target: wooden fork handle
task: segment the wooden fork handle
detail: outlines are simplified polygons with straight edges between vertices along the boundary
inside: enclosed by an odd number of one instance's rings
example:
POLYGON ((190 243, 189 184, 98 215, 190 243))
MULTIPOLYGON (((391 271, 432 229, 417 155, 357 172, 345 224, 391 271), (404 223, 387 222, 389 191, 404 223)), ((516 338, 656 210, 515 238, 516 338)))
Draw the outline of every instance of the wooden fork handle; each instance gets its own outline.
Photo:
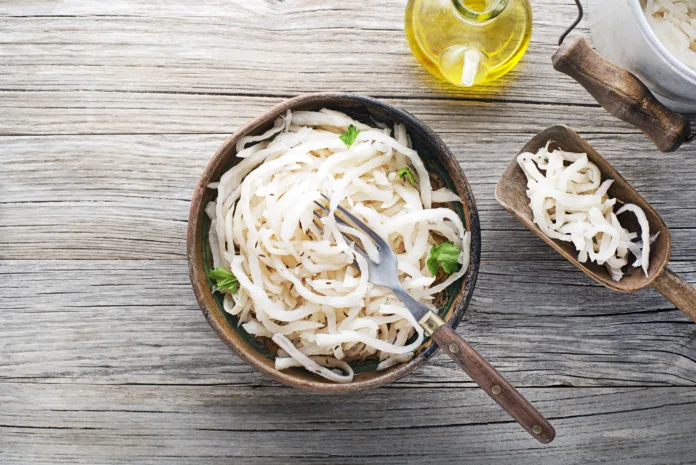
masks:
MULTIPOLYGON (((526 430, 538 441, 545 444, 549 443, 555 438, 555 431, 551 424, 496 370, 470 345, 450 327, 445 324, 439 325, 432 333, 427 325, 422 325, 441 349, 445 351, 455 362, 462 369, 493 399, 505 410, 526 430)), ((431 322, 431 328, 436 327, 431 322)))
POLYGON ((656 289, 666 298, 670 301, 681 311, 689 317, 692 321, 696 322, 696 289, 680 276, 667 268, 653 281, 652 286, 656 289))
POLYGON ((690 126, 686 117, 669 109, 657 100, 646 86, 631 73, 615 65, 595 52, 584 38, 575 36, 566 39, 552 58, 553 68, 570 76, 583 86, 595 99, 603 107, 614 116, 633 125, 650 137, 660 151, 665 152, 675 151, 690 137, 690 126))

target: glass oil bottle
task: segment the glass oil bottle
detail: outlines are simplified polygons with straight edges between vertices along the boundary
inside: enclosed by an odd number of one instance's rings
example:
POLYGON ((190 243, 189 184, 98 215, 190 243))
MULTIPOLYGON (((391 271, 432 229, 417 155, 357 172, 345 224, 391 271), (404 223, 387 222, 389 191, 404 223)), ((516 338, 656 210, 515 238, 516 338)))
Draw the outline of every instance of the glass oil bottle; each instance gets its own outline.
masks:
POLYGON ((501 77, 513 68, 525 53, 529 45, 532 31, 532 12, 529 0, 409 0, 405 16, 405 31, 412 52, 431 74, 456 86, 467 87, 488 83, 501 77))

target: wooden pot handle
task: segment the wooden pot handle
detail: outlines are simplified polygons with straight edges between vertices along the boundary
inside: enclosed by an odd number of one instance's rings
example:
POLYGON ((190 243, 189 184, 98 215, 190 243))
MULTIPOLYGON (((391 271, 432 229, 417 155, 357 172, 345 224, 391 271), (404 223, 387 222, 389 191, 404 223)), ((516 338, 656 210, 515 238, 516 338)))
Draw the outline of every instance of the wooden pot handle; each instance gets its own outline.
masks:
POLYGON ((680 276, 667 268, 653 281, 652 286, 662 294, 666 298, 670 301, 681 311, 689 317, 692 321, 696 322, 696 289, 680 276))
POLYGON ((434 341, 443 350, 492 398, 535 438, 540 442, 546 444, 551 442, 555 436, 555 430, 547 420, 499 373, 471 346, 449 326, 441 325, 431 335, 434 341))
POLYGON ((690 137, 690 126, 686 117, 669 109, 659 102, 645 85, 631 73, 615 65, 595 52, 583 37, 575 36, 565 40, 551 60, 555 69, 571 77, 583 86, 603 108, 616 117, 633 125, 650 137, 660 151, 665 152, 675 151, 690 137))

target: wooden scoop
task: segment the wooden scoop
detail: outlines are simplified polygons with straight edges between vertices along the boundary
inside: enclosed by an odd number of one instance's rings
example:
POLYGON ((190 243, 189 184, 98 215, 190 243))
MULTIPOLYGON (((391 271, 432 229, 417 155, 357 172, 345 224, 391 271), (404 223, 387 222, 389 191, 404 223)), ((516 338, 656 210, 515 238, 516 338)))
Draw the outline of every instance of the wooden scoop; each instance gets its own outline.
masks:
MULTIPOLYGON (((517 156, 507 168, 497 185, 495 195, 498 202, 514 216, 546 242, 597 282, 617 291, 624 292, 632 292, 651 285, 691 319, 696 322, 696 290, 682 278, 667 268, 671 249, 670 232, 661 218, 648 202, 634 190, 626 180, 591 146, 575 132, 563 125, 557 125, 544 130, 527 143, 519 153, 530 152, 535 153, 551 141, 550 150, 560 148, 564 151, 587 154, 589 160, 598 166, 602 174, 602 179, 614 179, 613 183, 609 190, 609 195, 625 203, 632 203, 642 208, 646 215, 650 226, 650 234, 660 233, 651 247, 647 278, 642 269, 629 266, 626 273, 620 281, 614 281, 605 267, 592 262, 581 263, 577 259, 578 254, 572 243, 555 240, 545 235, 533 221, 533 216, 526 193, 528 180, 517 162, 517 156)), ((634 215, 626 214, 621 217, 623 226, 630 231, 641 232, 634 215)))

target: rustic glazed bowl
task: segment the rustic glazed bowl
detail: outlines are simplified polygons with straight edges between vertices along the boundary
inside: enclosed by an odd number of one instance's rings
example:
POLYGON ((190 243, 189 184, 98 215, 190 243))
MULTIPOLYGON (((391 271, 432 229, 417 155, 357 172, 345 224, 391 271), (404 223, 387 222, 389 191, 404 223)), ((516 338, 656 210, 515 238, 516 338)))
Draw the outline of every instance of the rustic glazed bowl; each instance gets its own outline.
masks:
POLYGON ((353 367, 356 375, 350 384, 334 383, 301 368, 293 368, 281 371, 275 370, 273 350, 267 341, 258 340, 239 327, 237 318, 223 311, 221 295, 212 292, 212 284, 206 273, 213 268, 208 238, 210 221, 204 211, 207 203, 215 199, 217 191, 206 187, 211 183, 218 181, 222 174, 238 163, 235 144, 241 137, 263 133, 270 128, 277 117, 285 114, 287 110, 318 110, 325 108, 341 111, 366 124, 385 123, 391 126, 395 123, 405 124, 414 147, 418 151, 434 181, 451 189, 463 199, 463 203, 449 204, 457 212, 471 235, 471 260, 467 274, 438 296, 440 315, 453 329, 460 323, 472 296, 478 272, 481 246, 479 222, 473 194, 462 170, 452 154, 439 137, 424 124, 407 112, 369 97, 340 93, 320 93, 300 96, 283 102, 240 129, 221 146, 206 168, 194 192, 190 212, 187 245, 190 276, 195 294, 204 315, 217 334, 238 356, 263 373, 280 382, 301 389, 331 393, 342 393, 373 388, 387 384, 415 370, 435 354, 437 347, 427 338, 411 361, 380 371, 375 371, 377 361, 367 361, 353 367))

